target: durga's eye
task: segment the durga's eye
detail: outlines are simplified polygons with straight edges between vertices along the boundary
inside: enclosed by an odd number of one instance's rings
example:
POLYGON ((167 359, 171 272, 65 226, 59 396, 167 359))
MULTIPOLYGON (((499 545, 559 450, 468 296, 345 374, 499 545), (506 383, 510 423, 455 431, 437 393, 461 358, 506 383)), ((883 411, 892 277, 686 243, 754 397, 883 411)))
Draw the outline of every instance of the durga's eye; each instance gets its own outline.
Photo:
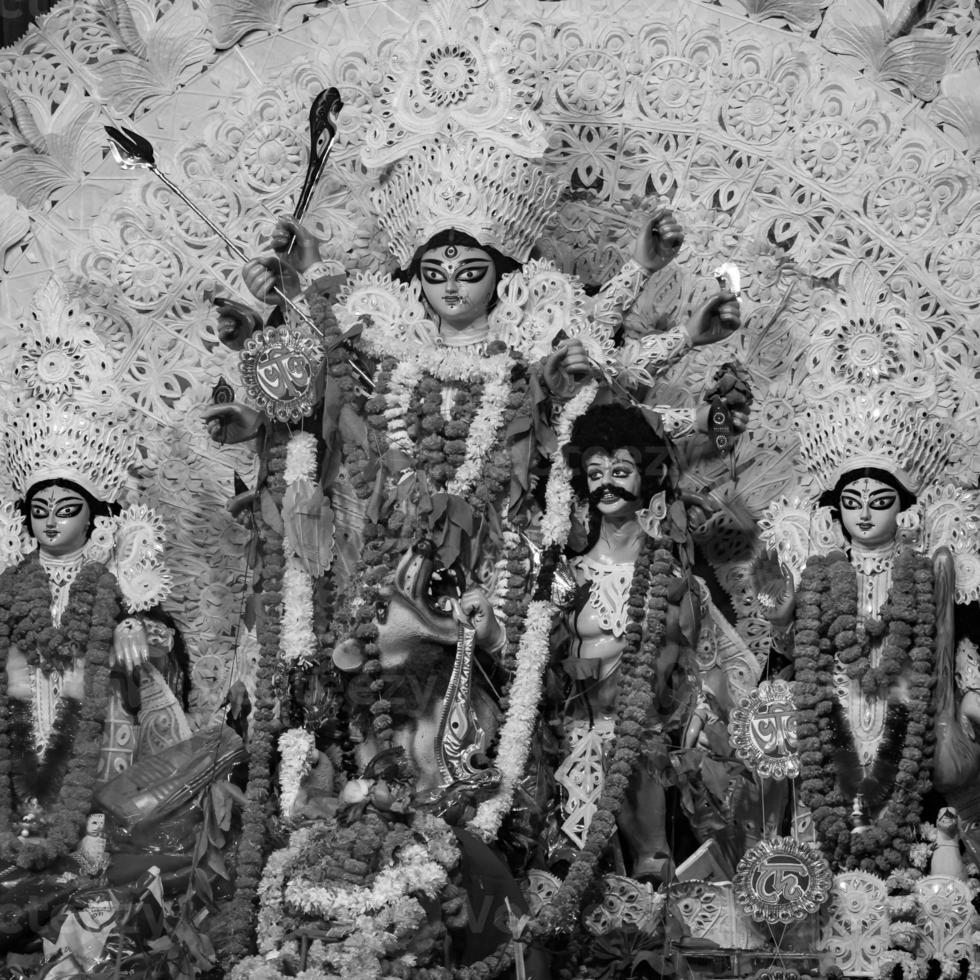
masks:
POLYGON ((872 500, 870 505, 871 509, 882 510, 886 510, 891 508, 895 502, 896 498, 892 495, 887 497, 882 497, 872 500))
POLYGON ((429 267, 421 269, 421 274, 424 281, 428 283, 435 284, 444 283, 447 279, 445 273, 439 269, 429 267))
POLYGON ((55 515, 59 518, 71 518, 76 516, 81 512, 82 504, 80 503, 71 503, 58 508, 55 515))
POLYGON ((457 277, 458 282, 473 283, 481 281, 485 276, 488 270, 489 266, 475 266, 462 270, 457 277))
POLYGON ((861 508, 861 502, 858 498, 842 497, 840 501, 840 505, 842 509, 851 510, 856 510, 861 508))

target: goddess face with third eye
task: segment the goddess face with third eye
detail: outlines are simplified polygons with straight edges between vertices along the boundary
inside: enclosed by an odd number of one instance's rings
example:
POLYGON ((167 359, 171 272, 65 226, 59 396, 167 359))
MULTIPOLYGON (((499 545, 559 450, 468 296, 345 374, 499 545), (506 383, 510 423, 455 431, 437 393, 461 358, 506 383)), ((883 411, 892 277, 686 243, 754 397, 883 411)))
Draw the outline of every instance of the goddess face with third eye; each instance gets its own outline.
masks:
POLYGON ((885 483, 869 477, 861 477, 845 486, 841 491, 839 505, 842 525, 852 541, 869 549, 886 545, 895 539, 898 518, 901 508, 898 491, 885 483))
POLYGON ((54 484, 38 491, 31 496, 29 507, 30 526, 42 553, 56 557, 62 557, 76 553, 86 544, 91 521, 91 511, 88 501, 77 489, 59 484, 54 484))
POLYGON ((456 245, 448 245, 427 250, 421 257, 419 269, 422 292, 429 307, 437 317, 441 327, 454 331, 463 331, 480 323, 485 318, 497 284, 494 263, 490 254, 481 248, 456 245))

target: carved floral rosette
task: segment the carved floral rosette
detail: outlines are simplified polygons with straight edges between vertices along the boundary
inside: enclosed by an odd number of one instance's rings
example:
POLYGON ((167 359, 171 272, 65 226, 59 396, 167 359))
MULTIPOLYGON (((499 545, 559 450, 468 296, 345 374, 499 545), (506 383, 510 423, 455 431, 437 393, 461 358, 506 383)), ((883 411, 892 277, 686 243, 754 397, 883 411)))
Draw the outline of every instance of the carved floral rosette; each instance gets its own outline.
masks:
POLYGON ((736 904, 756 922, 771 924, 788 924, 816 913, 827 899, 832 881, 830 866, 817 848, 789 837, 778 837, 759 842, 744 855, 737 868, 734 883, 736 904))
POLYGON ((834 876, 818 950, 829 952, 833 961, 848 976, 862 976, 875 975, 882 955, 889 945, 888 931, 887 886, 883 880, 867 872, 853 871, 834 876))
POLYGON ((740 699, 739 705, 732 711, 729 727, 732 745, 738 757, 752 770, 764 778, 780 780, 799 776, 800 766, 796 735, 796 708, 789 683, 780 680, 762 682, 756 689, 740 699))

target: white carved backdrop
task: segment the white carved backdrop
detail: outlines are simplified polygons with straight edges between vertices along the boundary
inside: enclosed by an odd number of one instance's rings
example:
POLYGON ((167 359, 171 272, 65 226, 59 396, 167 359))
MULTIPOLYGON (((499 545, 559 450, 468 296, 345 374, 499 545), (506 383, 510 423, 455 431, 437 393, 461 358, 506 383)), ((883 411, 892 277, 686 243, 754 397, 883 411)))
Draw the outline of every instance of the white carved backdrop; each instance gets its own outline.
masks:
MULTIPOLYGON (((980 396, 980 178, 980 14, 971 0, 912 5, 894 0, 515 0, 489 0, 477 10, 517 46, 536 77, 550 136, 549 159, 572 189, 544 249, 566 269, 598 284, 620 264, 641 214, 665 198, 680 216, 688 236, 678 262, 654 282, 641 303, 681 316, 714 289, 713 268, 724 258, 736 260, 744 276, 746 327, 734 341, 691 358, 675 389, 698 394, 716 365, 737 355, 750 368, 757 398, 751 430, 738 446, 738 485, 727 485, 727 467, 701 459, 686 478, 697 487, 713 486, 731 509, 714 520, 709 549, 753 636, 755 610, 745 580, 746 556, 730 530, 741 506, 756 516, 773 497, 805 494, 807 482, 793 467, 792 400, 811 370, 804 354, 810 341, 845 327, 850 340, 842 368, 859 380, 903 358, 882 336, 881 323, 897 318, 913 325, 970 398, 960 411, 967 454, 960 475, 975 478, 980 396)), ((112 388, 128 401, 146 453, 139 490, 165 515, 175 590, 169 604, 191 647, 198 707, 214 708, 234 675, 248 674, 250 646, 239 645, 247 535, 223 511, 235 470, 248 480, 255 466, 245 449, 218 448, 207 440, 199 416, 219 375, 238 385, 236 358, 216 342, 213 296, 246 300, 237 261, 163 185, 145 172, 122 172, 108 153, 103 125, 128 125, 152 141, 159 165, 250 253, 258 253, 275 214, 290 210, 306 166, 308 105, 318 89, 336 84, 345 102, 341 135, 309 215, 340 268, 379 268, 388 261, 367 202, 375 177, 357 163, 364 105, 382 83, 372 64, 377 44, 409 38, 424 4, 417 0, 300 3, 295 0, 66 0, 0 58, 0 379, 7 397, 17 394, 11 365, 22 340, 34 338, 37 357, 72 346, 58 332, 59 304, 34 298, 51 277, 88 321, 111 365, 112 388)), ((465 84, 470 67, 449 48, 431 76, 465 84)))

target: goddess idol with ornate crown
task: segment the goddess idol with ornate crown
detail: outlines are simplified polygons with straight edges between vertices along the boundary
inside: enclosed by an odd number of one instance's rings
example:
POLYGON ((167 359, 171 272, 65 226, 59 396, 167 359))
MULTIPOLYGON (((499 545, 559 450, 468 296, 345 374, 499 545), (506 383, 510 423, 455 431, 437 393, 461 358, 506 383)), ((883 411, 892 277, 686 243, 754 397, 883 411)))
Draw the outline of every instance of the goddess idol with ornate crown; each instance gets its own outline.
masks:
MULTIPOLYGON (((456 621, 473 622, 477 648, 494 656, 519 640, 519 622, 504 627, 500 590, 495 611, 490 598, 505 566, 529 570, 527 542, 519 536, 542 511, 535 491, 576 416, 586 409, 598 387, 593 377, 628 380, 640 364, 648 381, 669 369, 691 346, 723 339, 739 326, 739 307, 730 294, 721 293, 702 307, 689 324, 649 334, 624 354, 614 346, 614 331, 648 276, 672 260, 682 241, 681 228, 666 210, 645 225, 631 261, 592 301, 576 278, 531 255, 536 241, 553 215, 561 184, 539 161, 547 145, 530 65, 478 8, 462 22, 456 7, 438 2, 402 37, 386 39, 379 48, 377 93, 357 103, 366 132, 360 159, 379 178, 373 200, 377 224, 398 264, 398 273, 354 272, 333 303, 313 301, 325 355, 321 471, 327 475, 337 513, 336 568, 360 621, 350 624, 353 636, 374 634, 368 622, 399 577, 398 564, 421 538, 431 543, 425 582, 432 564, 465 579, 464 593, 444 577, 445 592, 457 590, 454 614, 444 605, 440 637, 454 636, 456 621), (447 89, 451 63, 464 81, 447 89), (371 390, 367 398, 357 393, 365 377, 371 390)), ((316 241, 295 221, 282 221, 274 237, 278 254, 248 263, 242 275, 256 297, 272 301, 278 292, 297 296, 304 281, 321 282, 316 241)), ((257 433, 260 417, 237 404, 208 410, 212 432, 228 440, 257 433)), ((258 339, 249 337, 244 348, 246 385, 261 411, 277 409, 260 387, 258 339)), ((673 434, 694 430, 696 413, 663 411, 673 434)), ((361 667, 364 644, 349 644, 342 654, 344 669, 361 667)))
POLYGON ((801 768, 800 801, 810 812, 817 839, 834 870, 857 869, 885 874, 907 864, 931 789, 952 790, 950 739, 937 739, 937 731, 949 722, 954 698, 952 604, 976 599, 977 493, 952 482, 970 466, 957 444, 959 394, 917 340, 911 324, 896 313, 891 323, 867 325, 890 355, 872 377, 856 377, 847 328, 815 338, 807 363, 821 365, 800 389, 809 402, 796 418, 800 460, 812 477, 816 500, 811 511, 797 501, 775 501, 763 521, 763 537, 784 565, 785 582, 759 596, 773 626, 776 648, 793 662, 801 768))
MULTIPOLYGON (((40 323, 39 330, 73 332, 80 355, 67 367, 55 357, 35 363, 26 339, 15 360, 2 447, 4 480, 11 495, 0 502, 0 865, 0 898, 5 908, 2 950, 6 952, 23 940, 30 944, 54 907, 81 887, 106 880, 126 885, 154 866, 164 873, 190 867, 196 821, 152 824, 173 817, 196 791, 227 771, 227 739, 193 736, 186 716, 187 666, 179 635, 159 604, 170 592, 170 575, 163 561, 163 523, 148 507, 120 502, 138 458, 136 433, 116 409, 110 363, 88 324, 72 310, 60 287, 52 282, 38 297, 41 309, 58 322, 40 323)), ((57 946, 66 965, 70 960, 77 948, 57 946)))
MULTIPOLYGON (((372 96, 351 93, 367 131, 360 159, 378 179, 373 201, 378 227, 399 267, 397 273, 353 272, 334 296, 315 295, 333 269, 319 267, 317 242, 300 225, 283 220, 274 236, 277 254, 247 264, 242 277, 257 298, 272 301, 277 291, 309 303, 324 358, 322 393, 304 407, 323 416, 301 434, 266 428, 270 478, 283 472, 281 504, 287 539, 283 595, 282 658, 304 669, 286 635, 290 610, 303 608, 288 569, 297 556, 288 487, 302 469, 307 480, 319 473, 333 505, 333 565, 327 575, 306 565, 305 604, 338 675, 322 681, 340 691, 341 716, 328 722, 341 752, 331 792, 342 804, 386 813, 408 800, 418 814, 431 809, 462 825, 466 854, 456 875, 475 893, 492 877, 475 871, 473 857, 495 842, 528 764, 554 610, 548 600, 532 601, 538 545, 562 546, 572 497, 549 473, 562 471, 561 446, 598 391, 597 377, 629 377, 614 342, 615 329, 650 273, 668 264, 682 242, 681 229, 668 211, 645 226, 632 261, 593 301, 576 278, 531 254, 553 213, 561 185, 539 160, 547 146, 528 63, 481 9, 436 2, 403 35, 382 41, 372 96), (510 691, 508 710, 500 712, 500 696, 510 691)), ((691 345, 725 338, 740 324, 735 298, 724 292, 702 307, 689 325, 650 334, 628 356, 648 368, 647 379, 669 369, 691 345)), ((266 868, 258 936, 260 952, 292 955, 267 924, 288 910, 299 927, 308 917, 282 867, 300 876, 311 852, 298 835, 266 868)), ((275 418, 279 407, 263 388, 258 365, 269 328, 243 340, 244 381, 260 412, 275 418)), ((214 435, 229 440, 258 433, 260 417, 230 404, 207 412, 214 435)), ((316 965, 341 973, 359 936, 338 923, 345 935, 316 965)), ((506 954, 507 936, 489 928, 478 940, 488 955, 506 954)), ((257 521, 277 512, 273 494, 262 489, 257 521)), ((371 877, 354 888, 336 882, 345 902, 371 888, 371 877)), ((492 902, 503 909, 501 882, 513 879, 500 864, 492 902)), ((390 951, 379 944, 371 968, 387 972, 390 951)), ((324 805, 328 839, 336 839, 332 812, 324 805)), ((693 429, 693 417, 672 416, 671 425, 693 429)), ((404 874, 396 860, 375 872, 404 874)), ((304 664, 315 663, 317 648, 307 643, 304 664)), ((318 721, 309 711, 303 721, 317 733, 318 721)), ((298 768, 310 768, 305 747, 298 768)), ((520 908, 516 886, 508 901, 520 908)), ((290 318, 289 331, 305 329, 290 318)))

